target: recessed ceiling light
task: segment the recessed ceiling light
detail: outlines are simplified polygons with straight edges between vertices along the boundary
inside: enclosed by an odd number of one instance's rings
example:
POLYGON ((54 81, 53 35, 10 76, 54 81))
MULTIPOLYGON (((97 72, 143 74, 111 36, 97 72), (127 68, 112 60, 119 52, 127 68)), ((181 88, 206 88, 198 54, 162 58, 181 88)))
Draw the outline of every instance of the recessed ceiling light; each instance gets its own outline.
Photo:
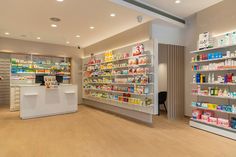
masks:
POLYGON ((55 27, 54 28, 58 26, 55 24, 51 24, 51 27, 55 27))
POLYGON ((80 35, 76 35, 77 38, 80 38, 80 35))
POLYGON ((5 32, 5 35, 9 35, 10 33, 9 32, 5 32))
POLYGON ((63 2, 65 0, 56 0, 59 2, 63 2))
POLYGON ((111 17, 115 17, 117 15, 115 13, 111 13, 110 15, 111 17))
POLYGON ((39 40, 42 38, 38 37, 36 38, 39 40))
POLYGON ((67 40, 66 44, 70 44, 69 40, 68 42, 67 40))
POLYGON ((180 0, 176 0, 175 3, 178 4, 182 2, 180 0))
POLYGON ((96 27, 90 26, 90 29, 94 29, 96 27))

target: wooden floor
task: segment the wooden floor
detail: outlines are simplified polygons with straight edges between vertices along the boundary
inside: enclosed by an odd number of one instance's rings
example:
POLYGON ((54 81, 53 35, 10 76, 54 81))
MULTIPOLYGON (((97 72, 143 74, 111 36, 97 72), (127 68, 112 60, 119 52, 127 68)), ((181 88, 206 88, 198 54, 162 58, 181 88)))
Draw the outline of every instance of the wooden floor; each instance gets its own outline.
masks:
POLYGON ((169 121, 163 116, 155 118, 153 127, 151 127, 137 123, 88 107, 80 106, 78 113, 43 118, 28 120, 19 120, 19 113, 11 113, 6 109, 0 108, 0 157, 206 157, 236 157, 236 142, 232 140, 189 127, 187 119, 180 121, 169 121))

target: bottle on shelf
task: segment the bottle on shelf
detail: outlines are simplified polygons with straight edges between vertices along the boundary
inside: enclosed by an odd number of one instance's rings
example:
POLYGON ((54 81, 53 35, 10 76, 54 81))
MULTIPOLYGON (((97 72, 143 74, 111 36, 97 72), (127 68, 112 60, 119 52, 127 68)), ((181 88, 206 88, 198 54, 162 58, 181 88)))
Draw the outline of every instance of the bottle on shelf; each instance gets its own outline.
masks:
POLYGON ((214 73, 212 73, 211 82, 212 83, 214 83, 215 82, 214 73))
POLYGON ((208 77, 208 83, 211 83, 212 82, 211 75, 209 72, 208 77))

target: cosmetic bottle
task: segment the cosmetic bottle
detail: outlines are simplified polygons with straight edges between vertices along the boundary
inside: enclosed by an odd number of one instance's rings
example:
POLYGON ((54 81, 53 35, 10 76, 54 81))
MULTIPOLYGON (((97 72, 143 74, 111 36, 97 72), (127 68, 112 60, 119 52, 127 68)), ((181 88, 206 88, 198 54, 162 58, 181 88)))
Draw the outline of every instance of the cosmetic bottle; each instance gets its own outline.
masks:
POLYGON ((208 83, 211 83, 212 79, 211 81, 211 74, 209 72, 208 77, 208 83))
POLYGON ((211 80, 212 78, 211 83, 214 83, 215 79, 214 77, 214 73, 212 73, 212 75, 211 80))
POLYGON ((236 32, 232 32, 231 37, 231 42, 232 44, 236 44, 236 32))

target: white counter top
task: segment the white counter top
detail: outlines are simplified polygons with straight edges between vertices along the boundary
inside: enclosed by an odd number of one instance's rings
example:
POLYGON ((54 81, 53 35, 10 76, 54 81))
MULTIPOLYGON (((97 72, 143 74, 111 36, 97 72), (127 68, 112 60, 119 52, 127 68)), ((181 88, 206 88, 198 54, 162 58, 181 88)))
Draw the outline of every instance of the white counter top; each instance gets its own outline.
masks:
POLYGON ((23 119, 33 118, 46 116, 76 112, 78 108, 78 98, 77 85, 59 85, 58 88, 53 89, 47 88, 44 86, 21 86, 20 99, 20 117, 23 119))
POLYGON ((39 84, 12 84, 9 86, 14 87, 37 87, 41 85, 39 84))
MULTIPOLYGON (((37 87, 41 85, 39 84, 12 84, 9 86, 14 87, 37 87)), ((74 84, 72 84, 61 84, 58 86, 70 86, 74 84)))

